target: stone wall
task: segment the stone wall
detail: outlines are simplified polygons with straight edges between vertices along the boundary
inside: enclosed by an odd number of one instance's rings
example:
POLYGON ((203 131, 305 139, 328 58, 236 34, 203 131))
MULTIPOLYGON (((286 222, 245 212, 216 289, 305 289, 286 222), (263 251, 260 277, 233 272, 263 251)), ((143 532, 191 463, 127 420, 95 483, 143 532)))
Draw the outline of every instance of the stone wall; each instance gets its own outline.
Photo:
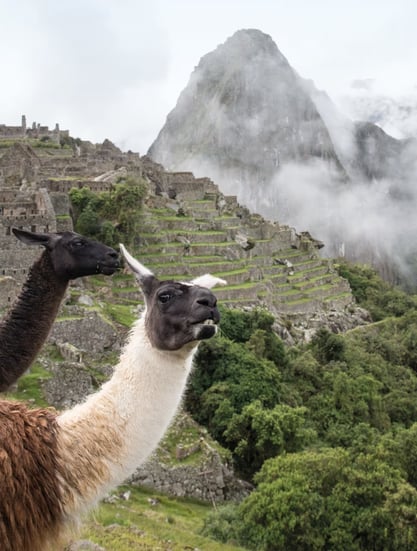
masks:
POLYGON ((5 310, 9 308, 18 294, 19 287, 16 281, 13 277, 0 275, 0 310, 5 310))
POLYGON ((236 478, 233 472, 221 459, 218 453, 211 449, 207 454, 204 460, 196 465, 168 465, 153 457, 143 466, 138 469, 128 482, 134 484, 151 488, 157 491, 178 497, 185 497, 197 499, 213 503, 220 503, 231 500, 240 501, 246 497, 251 491, 251 486, 247 483, 236 478))
POLYGON ((67 307, 67 311, 73 317, 61 320, 57 319, 53 327, 48 340, 52 343, 57 344, 68 342, 70 343, 82 352, 92 354, 101 353, 106 350, 114 349, 117 350, 119 343, 118 336, 114 328, 95 311, 87 311, 81 308, 76 306, 72 307, 67 307))

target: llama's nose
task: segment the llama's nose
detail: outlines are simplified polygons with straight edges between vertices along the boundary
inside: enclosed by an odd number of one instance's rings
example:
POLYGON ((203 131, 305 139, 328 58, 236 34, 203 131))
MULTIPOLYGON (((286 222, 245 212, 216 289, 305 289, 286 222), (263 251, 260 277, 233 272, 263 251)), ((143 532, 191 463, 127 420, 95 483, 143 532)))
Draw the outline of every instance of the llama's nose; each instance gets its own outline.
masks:
POLYGON ((218 323, 220 319, 220 315, 219 311, 217 307, 217 299, 213 293, 207 289, 203 289, 199 294, 198 298, 196 299, 196 303, 200 305, 204 306, 210 309, 210 313, 208 318, 213 320, 216 323, 218 323))
POLYGON ((197 304, 198 304, 209 307, 210 308, 215 308, 217 303, 217 300, 215 296, 208 290, 202 290, 196 300, 197 304))
POLYGON ((119 255, 116 251, 112 250, 107 252, 107 256, 108 256, 114 259, 118 259, 119 255))

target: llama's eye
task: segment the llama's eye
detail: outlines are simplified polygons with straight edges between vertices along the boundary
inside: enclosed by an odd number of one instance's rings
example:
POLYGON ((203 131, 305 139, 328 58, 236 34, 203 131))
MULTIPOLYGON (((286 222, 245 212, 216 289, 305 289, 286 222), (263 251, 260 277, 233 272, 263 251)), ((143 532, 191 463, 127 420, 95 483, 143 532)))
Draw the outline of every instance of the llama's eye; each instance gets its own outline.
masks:
POLYGON ((84 246, 85 242, 81 240, 77 240, 79 241, 74 241, 72 244, 73 247, 78 248, 84 246))
POLYGON ((173 295, 169 293, 164 293, 160 295, 159 296, 158 298, 161 303, 166 303, 171 299, 173 295))

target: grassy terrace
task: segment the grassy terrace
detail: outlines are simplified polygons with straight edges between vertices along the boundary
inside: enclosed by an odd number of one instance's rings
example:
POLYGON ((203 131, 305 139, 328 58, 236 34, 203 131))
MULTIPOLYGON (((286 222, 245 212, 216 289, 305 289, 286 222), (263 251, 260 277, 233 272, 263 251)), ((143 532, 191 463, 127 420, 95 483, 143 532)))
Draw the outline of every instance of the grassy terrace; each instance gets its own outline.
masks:
POLYGON ((129 500, 116 499, 115 503, 104 503, 100 507, 83 526, 82 536, 110 550, 125 551, 139 550, 153 551, 157 550, 166 551, 200 550, 209 551, 243 551, 242 548, 214 541, 201 535, 204 519, 212 506, 189 500, 170 498, 148 490, 124 486, 119 488, 118 495, 122 495, 125 491, 130 491, 129 500))
POLYGON ((175 215, 172 210, 168 209, 157 209, 147 208, 147 212, 152 214, 154 218, 155 218, 159 221, 194 221, 194 218, 186 215, 182 216, 175 215))
POLYGON ((324 302, 330 302, 330 301, 342 299, 347 298, 351 298, 351 293, 347 291, 339 293, 338 294, 329 296, 324 298, 324 302))
POLYGON ((245 268, 240 268, 242 269, 238 269, 227 271, 219 272, 215 272, 212 274, 218 277, 225 277, 233 275, 238 275, 240 274, 245 275, 243 274, 248 274, 248 270, 245 268))
POLYGON ((169 267, 175 266, 184 268, 186 265, 190 268, 195 268, 199 266, 208 268, 212 274, 217 267, 218 271, 214 273, 231 273, 246 272, 249 270, 240 262, 236 262, 218 259, 211 261, 207 260, 203 262, 185 262, 181 261, 175 262, 171 262, 168 257, 167 262, 162 262, 152 263, 152 268, 155 270, 165 270, 169 267), (229 270, 222 270, 226 266, 232 268, 229 270))
MULTIPOLYGON (((228 264, 236 266, 237 264, 241 265, 244 261, 240 259, 238 260, 228 260, 218 255, 211 255, 203 256, 193 255, 184 257, 182 254, 178 259, 177 265, 187 265, 192 267, 208 265, 212 266, 228 264)), ((172 264, 171 256, 168 254, 164 254, 160 252, 154 253, 140 253, 137 255, 138 259, 142 259, 144 261, 149 261, 153 267, 164 267, 168 262, 172 264), (156 261, 156 259, 161 259, 164 261, 156 261)))
POLYGON ((327 263, 318 257, 311 258, 311 252, 290 247, 268 253, 272 239, 267 238, 255 240, 259 247, 245 254, 236 242, 227 238, 231 225, 240 227, 238 218, 232 215, 219 216, 212 198, 187 201, 185 210, 194 211, 194 216, 178 216, 169 208, 154 208, 147 210, 151 224, 157 230, 141 232, 141 237, 149 243, 139 252, 138 257, 162 278, 176 278, 189 281, 198 272, 209 272, 228 281, 228 285, 215 289, 220 298, 225 296, 224 304, 253 304, 264 298, 266 302, 277 300, 281 307, 311 302, 315 304, 331 294, 337 298, 344 296, 337 292, 338 275, 327 273, 327 263), (260 281, 250 281, 251 270, 262 271, 264 279, 260 281), (291 262, 294 274, 288 275, 290 270, 282 263, 285 259, 291 262), (224 257, 234 250, 239 258, 232 260, 224 257), (185 245, 178 241, 173 241, 177 236, 190 240, 185 245), (217 229, 212 229, 213 222, 217 224, 217 229), (199 214, 201 213, 208 214, 208 219, 199 214))
MULTIPOLYGON (((306 298, 302 298, 291 301, 286 301, 285 306, 288 307, 300 305, 304 305, 309 303, 313 301, 312 300, 310 297, 304 297, 306 298)), ((274 304, 277 306, 281 306, 283 305, 276 301, 274 301, 274 304)))
POLYGON ((304 269, 300 271, 296 271, 293 275, 288 275, 288 277, 289 281, 294 282, 298 281, 304 277, 316 277, 310 275, 317 272, 323 272, 323 270, 327 271, 327 267, 322 265, 316 266, 318 265, 315 266, 310 268, 304 269))
POLYGON ((259 282, 245 282, 247 283, 236 284, 223 286, 221 287, 216 287, 216 293, 219 293, 224 290, 224 291, 231 290, 236 290, 251 289, 257 286, 259 282))
POLYGON ((275 294, 278 295, 281 297, 284 297, 299 296, 300 294, 305 296, 308 294, 304 293, 301 293, 303 292, 298 289, 291 289, 287 290, 279 291, 275 294))
POLYGON ((318 293, 330 290, 335 288, 335 285, 332 283, 325 283, 325 284, 310 288, 304 291, 307 295, 313 295, 316 293, 318 293))
MULTIPOLYGON (((36 139, 31 139, 15 137, 17 138, 5 139, 0 138, 0 148, 8 148, 13 146, 16 142, 36 148, 49 149, 66 149, 66 147, 62 148, 60 144, 53 142, 49 140, 48 141, 44 141, 36 139)), ((71 149, 68 150, 71 152, 71 149)))
POLYGON ((163 231, 155 232, 141 232, 140 236, 143 238, 151 238, 155 239, 168 237, 172 235, 175 236, 196 237, 203 236, 224 236, 226 232, 219 230, 205 230, 187 229, 183 229, 179 230, 174 228, 170 229, 164 229, 163 231))
MULTIPOLYGON (((164 243, 151 244, 146 246, 146 253, 145 250, 142 254, 147 256, 149 252, 157 252, 161 248, 176 249, 174 248, 183 249, 184 245, 178 242, 168 242, 164 243)), ((209 247, 229 248, 238 247, 237 244, 229 241, 215 242, 205 242, 200 242, 190 243, 190 248, 202 247, 211 248, 209 247)))
POLYGON ((326 274, 308 278, 310 279, 294 282, 292 284, 295 288, 308 290, 310 288, 317 286, 317 283, 324 281, 328 283, 339 283, 340 279, 337 274, 326 274))

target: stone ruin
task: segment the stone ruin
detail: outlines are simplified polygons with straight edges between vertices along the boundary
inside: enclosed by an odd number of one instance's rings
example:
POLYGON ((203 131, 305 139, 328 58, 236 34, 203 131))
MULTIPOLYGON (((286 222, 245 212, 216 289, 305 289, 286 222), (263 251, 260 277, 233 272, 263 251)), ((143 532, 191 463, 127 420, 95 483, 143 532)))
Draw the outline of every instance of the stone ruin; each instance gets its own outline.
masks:
POLYGON ((54 143, 59 144, 61 139, 69 137, 69 130, 61 130, 57 122, 53 129, 35 122, 33 122, 31 126, 27 126, 26 116, 22 115, 20 126, 9 126, 4 124, 0 124, 0 140, 29 139, 49 140, 54 143))
MULTIPOLYGON (((140 239, 143 256, 155 249, 150 261, 158 255, 159 263, 171 267, 177 264, 182 276, 196 268, 212 271, 211 265, 193 264, 193 255, 204 259, 210 255, 217 261, 217 271, 237 272, 227 275, 229 286, 218 290, 219 299, 231 306, 266 306, 275 314, 309 315, 319 311, 340 311, 353 301, 346 281, 336 275, 334 268, 318 257, 317 251, 322 245, 305 232, 300 234, 291 227, 268 221, 238 204, 236 196, 225 196, 209 178, 197 178, 190 172, 169 172, 146 156, 140 157, 138 153, 124 152, 108 140, 96 145, 86 141, 77 141, 77 150, 67 144, 58 147, 54 144, 27 141, 21 131, 19 138, 2 143, 2 135, 0 131, 0 259, 2 264, 0 276, 22 282, 30 265, 38 253, 37 249, 28 249, 15 239, 11 230, 13 226, 34 231, 63 231, 72 229, 71 207, 68 194, 70 189, 87 187, 94 192, 110 191, 120 177, 129 175, 141 177, 148 182, 149 190, 140 239), (175 220, 158 220, 152 213, 157 208, 170 210, 175 220), (288 268, 279 264, 282 257, 292 263, 297 262, 297 267, 288 268)), ((13 285, 7 279, 0 283, 4 290, 0 298, 0 307, 5 307, 14 297, 13 285)))
POLYGON ((58 123, 53 130, 34 123, 30 129, 26 125, 26 117, 22 116, 21 126, 0 125, 0 308, 5 308, 12 302, 22 281, 26 278, 29 267, 40 253, 36 248, 27 248, 13 236, 12 227, 37 232, 48 232, 73 230, 68 193, 71 188, 88 186, 94 192, 108 191, 120 176, 126 175, 128 171, 141 175, 141 165, 139 155, 131 152, 124 153, 107 139, 102 144, 94 145, 88 142, 82 142, 77 148, 60 146, 60 138, 69 137, 69 131, 60 131, 58 123))

